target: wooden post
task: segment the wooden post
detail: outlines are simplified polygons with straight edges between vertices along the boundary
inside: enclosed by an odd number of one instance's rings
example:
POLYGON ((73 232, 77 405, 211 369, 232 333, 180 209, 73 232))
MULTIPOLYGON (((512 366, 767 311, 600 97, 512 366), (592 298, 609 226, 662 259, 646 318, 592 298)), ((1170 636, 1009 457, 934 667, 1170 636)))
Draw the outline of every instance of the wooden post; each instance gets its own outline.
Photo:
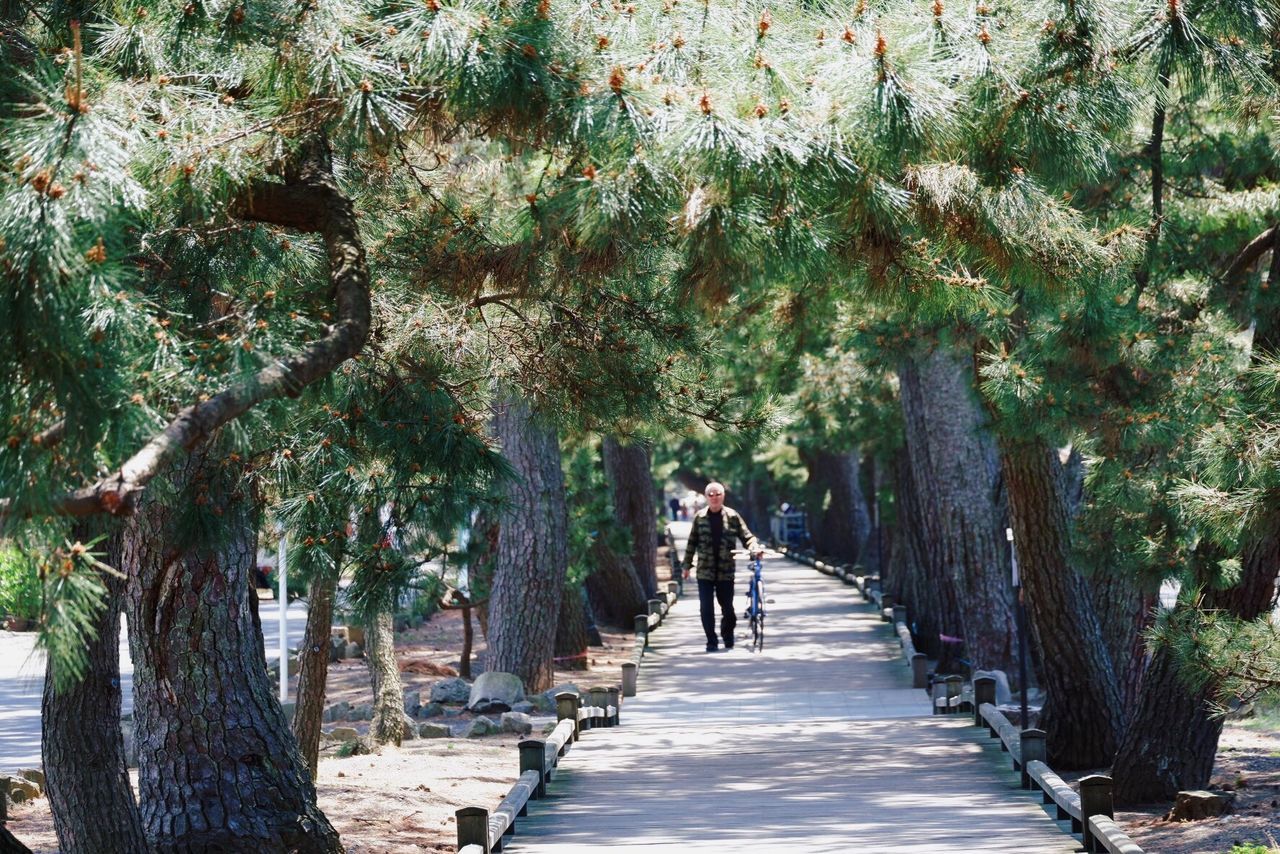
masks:
POLYGON ((910 662, 912 671, 912 687, 918 689, 928 688, 928 676, 927 672, 928 664, 927 656, 925 654, 916 652, 912 657, 910 662))
POLYGON ((679 591, 679 586, 678 582, 674 581, 669 581, 667 584, 667 592, 672 595, 678 597, 679 591))
POLYGON ((895 604, 892 609, 893 613, 893 620, 896 627, 896 623, 906 623, 907 617, 907 610, 905 605, 895 604))
POLYGON ((1108 775, 1089 775, 1079 780, 1079 790, 1081 806, 1081 819, 1083 838, 1086 850, 1092 852, 1098 850, 1098 844, 1089 827, 1089 819, 1096 815, 1103 815, 1109 818, 1114 818, 1113 794, 1113 779, 1108 775))
POLYGON ((637 692, 638 668, 634 662, 625 662, 621 665, 622 673, 622 696, 627 697, 635 697, 637 692))
POLYGON ((567 691, 556 694, 555 698, 557 706, 557 720, 571 720, 574 725, 573 741, 578 741, 580 734, 581 726, 577 714, 580 704, 580 698, 577 693, 567 691))
POLYGON ((639 614, 634 617, 634 625, 637 641, 643 648, 648 646, 648 614, 639 614))
POLYGON ((881 605, 882 609, 892 609, 895 603, 894 598, 890 595, 882 594, 881 601, 881 605))
POLYGON ((946 688, 947 706, 945 712, 949 714, 959 712, 959 704, 958 699, 960 696, 963 683, 963 677, 957 674, 946 676, 946 688), (953 698, 958 700, 953 707, 952 702, 953 698))
POLYGON ((611 725, 616 726, 620 724, 621 689, 617 686, 611 686, 607 688, 607 703, 613 706, 615 710, 611 725))
POLYGON ((539 783, 530 796, 534 799, 540 799, 546 796, 546 784, 549 770, 547 766, 546 755, 546 742, 538 739, 525 739, 518 742, 519 756, 519 769, 521 775, 530 770, 536 770, 539 774, 539 783))
POLYGON ((974 703, 974 724, 980 726, 984 723, 980 712, 981 704, 988 703, 994 705, 996 701, 996 682, 994 677, 984 676, 973 679, 974 703))
POLYGON ((661 625, 662 619, 662 611, 663 599, 648 599, 648 614, 658 614, 658 625, 661 625))
POLYGON ((489 810, 478 807, 467 807, 459 809, 455 812, 459 850, 468 845, 479 845, 485 854, 490 854, 491 850, 489 842, 489 810))
POLYGON ((1028 771, 1028 763, 1034 761, 1047 762, 1047 750, 1046 733, 1039 729, 1025 729, 1020 732, 1021 762, 1021 774, 1022 788, 1028 790, 1033 788, 1033 782, 1028 771))
MULTIPOLYGON (((589 690, 591 706, 601 709, 602 711, 606 709, 608 701, 608 693, 606 688, 602 687, 594 687, 589 690)), ((598 725, 604 727, 613 726, 612 722, 607 716, 597 719, 600 723, 592 725, 598 725)))

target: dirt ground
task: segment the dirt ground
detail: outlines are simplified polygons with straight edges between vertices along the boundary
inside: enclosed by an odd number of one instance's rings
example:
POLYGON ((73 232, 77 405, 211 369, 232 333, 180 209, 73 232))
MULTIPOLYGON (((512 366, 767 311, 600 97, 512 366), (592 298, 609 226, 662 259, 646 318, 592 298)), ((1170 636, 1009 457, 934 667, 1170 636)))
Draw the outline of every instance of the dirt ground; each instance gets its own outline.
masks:
POLYGON ((1210 788, 1235 791, 1233 812, 1222 817, 1192 822, 1167 822, 1162 819, 1169 805, 1156 805, 1144 810, 1119 812, 1117 818, 1144 851, 1162 854, 1227 854, 1233 846, 1249 844, 1265 846, 1268 851, 1280 853, 1280 715, 1269 715, 1228 724, 1221 739, 1210 788))
MULTIPOLYGON (((437 739, 408 741, 400 748, 388 748, 375 755, 337 757, 337 743, 322 744, 318 781, 319 806, 338 831, 349 854, 402 854, 456 851, 455 810, 465 806, 496 807, 518 776, 518 735, 500 734, 472 739, 437 739)), ((406 692, 419 689, 425 702, 432 684, 459 671, 463 633, 461 611, 439 612, 420 627, 398 636, 397 650, 406 692)), ((604 631, 605 646, 590 648, 587 671, 556 670, 556 684, 571 682, 583 688, 620 683, 621 664, 630 658, 633 640, 631 635, 604 631)), ((7 828, 37 854, 55 854, 59 851, 46 798, 11 807, 7 828)), ((331 664, 326 704, 344 700, 356 704, 372 702, 368 673, 363 658, 331 664)), ((483 671, 485 643, 477 625, 472 676, 483 671)), ((366 731, 368 723, 340 721, 324 726, 353 726, 366 731)), ((471 718, 468 712, 447 719, 454 722, 471 718)))

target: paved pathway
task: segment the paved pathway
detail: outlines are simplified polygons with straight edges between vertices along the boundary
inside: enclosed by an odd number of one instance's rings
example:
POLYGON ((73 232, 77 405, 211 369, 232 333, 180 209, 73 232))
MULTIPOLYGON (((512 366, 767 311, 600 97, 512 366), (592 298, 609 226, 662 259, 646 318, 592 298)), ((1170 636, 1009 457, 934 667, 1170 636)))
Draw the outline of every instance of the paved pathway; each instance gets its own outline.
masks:
MULTIPOLYGON (((45 668, 44 655, 34 648, 36 633, 0 631, 0 773, 41 766, 41 701, 45 668)), ((278 606, 272 599, 262 600, 260 608, 267 660, 278 660, 278 606)), ((132 711, 132 684, 133 668, 129 653, 126 631, 123 621, 119 638, 123 712, 132 711)), ((305 629, 306 607, 305 602, 295 601, 288 605, 288 633, 291 647, 299 644, 305 629)))
MULTIPOLYGON (((677 604, 658 633, 640 671, 639 693, 622 707, 622 727, 590 733, 567 756, 546 800, 533 802, 506 849, 513 854, 569 854, 621 847, 630 852, 882 852, 886 854, 968 851, 1065 854, 1078 848, 1030 795, 1017 789, 1016 777, 989 740, 976 738, 968 718, 930 716, 925 692, 914 690, 892 634, 867 606, 855 606, 852 587, 778 557, 766 558, 765 575, 771 604, 765 652, 753 653, 743 647, 745 623, 739 622, 738 649, 704 654, 695 593, 677 604)), ((745 608, 744 582, 735 601, 745 608)))

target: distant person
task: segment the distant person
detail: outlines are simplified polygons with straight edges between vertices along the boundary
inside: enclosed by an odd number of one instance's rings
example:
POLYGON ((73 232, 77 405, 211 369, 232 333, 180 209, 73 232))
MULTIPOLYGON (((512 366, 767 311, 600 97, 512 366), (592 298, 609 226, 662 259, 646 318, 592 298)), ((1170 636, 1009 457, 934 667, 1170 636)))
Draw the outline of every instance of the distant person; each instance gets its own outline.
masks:
POLYGON ((724 505, 725 487, 717 482, 710 482, 705 489, 707 507, 697 512, 693 519, 684 559, 687 577, 690 570, 696 568, 702 625, 706 636, 706 652, 718 651, 719 643, 715 629, 715 603, 719 603, 721 613, 720 634, 725 649, 733 649, 736 617, 733 601, 735 566, 732 552, 737 538, 753 556, 759 552, 758 542, 739 513, 724 505))
POLYGON ((680 500, 674 496, 669 499, 668 504, 670 511, 672 520, 674 521, 679 519, 680 511, 680 500))

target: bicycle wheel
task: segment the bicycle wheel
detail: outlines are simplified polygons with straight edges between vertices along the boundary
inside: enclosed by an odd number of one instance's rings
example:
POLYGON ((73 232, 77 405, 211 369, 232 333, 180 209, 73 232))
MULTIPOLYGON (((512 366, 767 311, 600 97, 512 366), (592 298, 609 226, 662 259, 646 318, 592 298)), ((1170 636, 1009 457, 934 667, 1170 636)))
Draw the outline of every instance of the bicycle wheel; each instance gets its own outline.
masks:
POLYGON ((765 612, 764 607, 765 597, 763 591, 763 581, 757 585, 756 594, 757 598, 756 609, 756 616, 753 627, 753 634, 755 646, 757 650, 762 651, 764 644, 765 612))

